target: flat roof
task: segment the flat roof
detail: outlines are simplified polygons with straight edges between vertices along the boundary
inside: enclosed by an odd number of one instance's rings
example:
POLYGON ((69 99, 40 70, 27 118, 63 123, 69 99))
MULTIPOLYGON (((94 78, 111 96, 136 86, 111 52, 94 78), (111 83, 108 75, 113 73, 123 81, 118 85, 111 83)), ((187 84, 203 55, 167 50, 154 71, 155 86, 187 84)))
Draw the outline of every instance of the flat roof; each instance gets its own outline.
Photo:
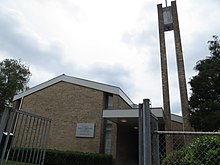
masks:
POLYGON ((134 106, 134 104, 128 96, 118 87, 106 84, 88 80, 83 79, 65 75, 66 74, 62 74, 62 75, 56 77, 52 79, 42 83, 27 90, 21 93, 14 96, 13 101, 17 100, 21 98, 31 94, 48 87, 59 82, 66 82, 90 88, 106 92, 118 95, 127 103, 132 107, 134 106))
MULTIPOLYGON (((139 109, 137 108, 133 108, 135 109, 121 109, 107 110, 103 110, 103 118, 138 118, 139 116, 139 109)), ((151 110, 151 112, 154 116, 163 118, 164 116, 164 114, 162 108, 150 108, 151 110)))
MULTIPOLYGON (((138 108, 135 108, 131 109, 121 109, 103 110, 103 118, 106 118, 114 120, 116 119, 127 118, 138 118, 139 116, 139 110, 138 108)), ((164 120, 164 114, 163 109, 158 107, 159 108, 150 108, 151 112, 154 116, 158 118, 163 118, 164 120)), ((183 121, 182 117, 177 115, 171 114, 171 120, 174 121, 181 123, 183 123, 183 121)))
POLYGON ((171 116, 171 120, 174 121, 178 122, 183 123, 183 119, 182 116, 179 116, 175 114, 172 114, 171 116))

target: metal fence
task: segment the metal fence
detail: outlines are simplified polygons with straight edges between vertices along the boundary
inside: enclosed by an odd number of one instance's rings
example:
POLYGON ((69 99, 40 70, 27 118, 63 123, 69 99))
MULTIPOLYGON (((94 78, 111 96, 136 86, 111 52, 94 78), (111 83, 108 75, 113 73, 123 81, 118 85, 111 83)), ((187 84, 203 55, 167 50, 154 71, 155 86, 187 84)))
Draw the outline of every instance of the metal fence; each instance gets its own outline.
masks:
POLYGON ((164 129, 163 123, 159 125, 160 118, 158 118, 151 113, 150 104, 149 99, 144 99, 143 104, 139 104, 139 159, 138 164, 141 165, 220 165, 220 132, 197 132, 175 131, 159 131, 159 128, 164 129))
POLYGON ((0 126, 0 143, 1 141, 0 150, 0 154, 1 158, 0 161, 0 165, 7 164, 22 164, 21 162, 29 165, 34 164, 43 165, 48 138, 51 125, 51 120, 47 118, 28 113, 23 111, 10 108, 7 107, 3 113, 0 126))
POLYGON ((220 165, 220 132, 192 132, 170 131, 154 131, 153 134, 152 139, 158 139, 159 143, 159 148, 157 144, 152 144, 152 151, 155 151, 152 155, 153 159, 152 160, 160 159, 151 163, 154 165, 158 164, 165 165, 220 165))

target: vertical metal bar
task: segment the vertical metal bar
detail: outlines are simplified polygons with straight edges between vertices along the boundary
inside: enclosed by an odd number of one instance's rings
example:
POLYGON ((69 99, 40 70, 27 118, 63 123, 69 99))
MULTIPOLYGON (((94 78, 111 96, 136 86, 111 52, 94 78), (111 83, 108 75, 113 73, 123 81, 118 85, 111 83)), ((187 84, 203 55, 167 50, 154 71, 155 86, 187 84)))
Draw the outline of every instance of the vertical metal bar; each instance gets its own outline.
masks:
MULTIPOLYGON (((40 121, 39 129, 37 124, 37 130, 35 131, 38 131, 36 137, 36 147, 38 147, 39 135, 41 128, 42 124, 41 119, 37 119, 40 120, 40 121)), ((39 150, 37 149, 38 148, 34 149, 34 153, 32 161, 32 163, 35 163, 37 158, 37 154, 36 156, 34 155, 38 153, 35 152, 39 150), (36 157, 36 158, 35 159, 35 157, 36 157)))
POLYGON ((21 131, 20 132, 23 121, 23 119, 24 115, 20 113, 19 112, 18 110, 18 116, 17 121, 21 121, 18 123, 20 124, 18 130, 19 131, 14 130, 15 132, 14 133, 14 137, 16 140, 13 145, 14 145, 14 149, 15 148, 12 155, 12 160, 14 160, 15 156, 18 157, 14 154, 17 153, 18 155, 18 149, 17 151, 18 146, 17 148, 19 141, 19 139, 21 131))
POLYGON ((152 160, 151 155, 151 136, 150 119, 150 115, 151 115, 149 103, 151 101, 148 99, 144 99, 143 102, 143 144, 144 148, 143 151, 144 157, 143 155, 144 161, 143 165, 151 165, 152 163, 151 158, 152 160))
POLYGON ((11 116, 12 115, 11 117, 10 115, 9 124, 9 128, 7 133, 8 133, 5 141, 1 157, 0 165, 2 165, 3 161, 6 151, 10 136, 10 134, 13 129, 15 116, 16 116, 16 110, 13 111, 10 107, 10 109, 12 112, 11 116))
POLYGON ((41 165, 44 165, 46 150, 46 149, 49 137, 49 133, 51 128, 51 120, 49 120, 47 126, 48 124, 48 127, 46 131, 46 134, 44 142, 45 142, 44 145, 43 149, 44 149, 43 155, 43 159, 41 163, 41 165))
POLYGON ((14 111, 16 111, 16 115, 14 121, 13 120, 13 125, 12 132, 11 130, 12 135, 9 146, 7 147, 9 148, 6 156, 6 163, 9 157, 9 153, 10 154, 13 143, 13 142, 15 135, 14 133, 16 128, 17 122, 16 123, 19 114, 17 110, 14 111))
POLYGON ((3 133, 4 132, 7 122, 7 117, 9 113, 9 108, 7 107, 6 106, 2 115, 0 126, 0 142, 1 144, 3 133))
MULTIPOLYGON (((18 120, 18 116, 16 116, 15 122, 14 126, 15 124, 14 128, 13 133, 15 132, 17 125, 18 120)), ((23 101, 23 97, 22 96, 21 101, 19 105, 18 111, 18 113, 20 109, 21 110, 22 105, 23 101)))
MULTIPOLYGON (((23 131, 21 132, 21 139, 20 140, 19 150, 18 150, 16 161, 18 161, 20 153, 22 147, 23 137, 24 137, 25 128, 27 123, 27 117, 23 119, 24 120, 24 126, 21 126, 21 129, 19 131, 23 131)), ((21 124, 23 124, 22 122, 21 124)), ((19 139, 20 137, 18 137, 19 139)), ((24 114, 23 114, 24 115, 24 114)), ((24 117, 25 117, 25 116, 24 117)), ((22 160, 22 159, 21 160, 22 160)))
POLYGON ((30 140, 32 129, 31 125, 32 121, 32 116, 28 116, 31 118, 29 118, 29 122, 26 135, 25 144, 26 142, 26 148, 25 146, 26 151, 24 159, 25 164, 27 160, 27 156, 29 151, 29 146, 30 142, 31 138, 30 140))
POLYGON ((39 165, 41 165, 44 160, 44 155, 45 157, 44 153, 46 149, 47 138, 48 138, 47 134, 50 122, 49 120, 45 120, 46 123, 43 135, 43 140, 41 148, 42 149, 40 157, 39 165))
MULTIPOLYGON (((7 153, 6 153, 9 146, 10 136, 10 126, 11 126, 13 122, 12 123, 13 119, 12 120, 14 113, 14 112, 12 108, 11 107, 7 107, 8 113, 8 114, 6 118, 6 123, 4 124, 7 124, 3 127, 5 127, 3 133, 3 137, 4 135, 7 137, 4 137, 4 141, 2 141, 3 148, 2 149, 1 154, 4 154, 3 159, 0 159, 4 162, 1 163, 0 164, 2 165, 6 164, 7 160, 7 153), (7 143, 7 140, 6 140, 9 136, 9 140, 7 143), (4 149, 5 146, 6 148, 5 152, 3 151, 4 149), (4 158, 4 161, 3 160, 4 158)), ((1 156, 2 158, 2 155, 1 156)))
POLYGON ((25 152, 26 152, 28 151, 24 151, 27 149, 26 144, 27 144, 28 136, 30 128, 30 124, 32 116, 31 118, 31 116, 27 116, 28 126, 26 127, 25 125, 24 130, 26 129, 26 131, 24 135, 25 135, 24 140, 25 138, 24 142, 25 142, 23 146, 23 150, 21 156, 21 161, 22 163, 24 159, 23 158, 25 152), (29 122, 28 120, 29 118, 29 122))
MULTIPOLYGON (((9 111, 10 113, 10 109, 7 107, 6 106, 2 115, 0 126, 0 144, 3 144, 2 140, 3 134, 4 136, 4 131, 6 127, 7 123, 7 119, 8 115, 10 115, 9 111)), ((3 153, 2 151, 1 155, 3 153)), ((0 164, 1 165, 1 161, 0 164)), ((3 151, 3 148, 2 149, 3 151)))
POLYGON ((12 156, 12 160, 19 162, 25 161, 25 163, 30 162, 32 162, 43 165, 45 156, 49 133, 51 125, 51 120, 35 115, 30 114, 22 111, 13 110, 13 109, 7 107, 3 114, 1 122, 0 131, 2 131, 1 139, 2 139, 4 130, 6 132, 7 132, 6 140, 3 147, 3 151, 1 156, 0 165, 2 165, 2 163, 6 164, 11 163, 4 160, 2 159, 4 159, 6 155, 6 151, 8 152, 7 156, 9 156, 11 146, 16 148, 13 152, 12 156), (14 143, 13 140, 10 146, 9 145, 9 141, 11 137, 11 132, 15 133, 13 134, 12 141, 15 137, 15 139, 14 143), (30 151, 26 151, 25 148, 31 148, 30 151), (32 152, 34 152, 34 154, 32 157, 32 152), (9 120, 8 116, 10 116, 9 120), (9 149, 8 151, 8 147, 10 147, 9 149))
POLYGON ((18 110, 21 110, 23 102, 24 97, 21 97, 21 100, 19 105, 18 110))
POLYGON ((35 155, 35 147, 34 149, 35 145, 34 147, 35 144, 37 131, 37 127, 39 123, 39 118, 36 118, 35 116, 36 121, 37 119, 36 126, 33 127, 34 131, 35 130, 34 134, 31 148, 32 148, 28 162, 31 163, 32 163, 35 155), (32 152, 33 152, 33 156, 32 157, 32 152), (32 161, 31 159, 32 158, 32 161))
POLYGON ((33 117, 33 121, 31 125, 31 130, 30 134, 28 147, 30 150, 29 158, 28 161, 26 157, 25 160, 26 163, 26 160, 28 164, 32 153, 31 141, 32 142, 33 142, 32 137, 33 139, 32 135, 33 135, 35 120, 37 118, 33 117))
POLYGON ((16 150, 16 146, 19 141, 19 137, 21 136, 19 136, 21 132, 21 130, 20 132, 23 120, 23 117, 24 115, 18 112, 18 116, 17 121, 19 121, 20 119, 20 125, 18 129, 19 131, 16 132, 14 129, 15 133, 14 131, 14 137, 16 137, 16 140, 14 144, 14 148, 15 148, 13 152, 12 160, 14 160, 15 154, 17 151, 16 150), (21 119, 20 118, 21 115, 21 119))
POLYGON ((41 153, 40 155, 41 152, 41 148, 43 135, 44 128, 46 123, 45 124, 46 121, 42 119, 41 122, 43 123, 39 136, 40 136, 38 150, 37 154, 36 163, 39 164, 40 157, 41 153))
POLYGON ((139 114, 138 123, 139 121, 138 125, 139 139, 139 162, 138 160, 139 164, 138 162, 139 165, 143 165, 143 104, 139 104, 139 114))
MULTIPOLYGON (((21 103, 20 101, 18 110, 15 111, 17 111, 16 116, 14 121, 14 125, 13 132, 12 130, 13 136, 11 142, 11 144, 15 143, 13 142, 15 137, 15 133, 17 126, 20 114, 19 111, 21 108, 21 107, 23 100, 23 96, 21 99, 21 103)), ((7 160, 8 158, 9 154, 12 146, 11 146, 7 156, 7 160)), ((15 151, 14 149, 12 159, 13 161, 15 151)))
POLYGON ((42 159, 44 149, 43 149, 45 137, 46 132, 47 128, 47 120, 44 119, 44 122, 45 124, 42 130, 42 134, 41 139, 42 137, 40 147, 40 152, 38 161, 37 165, 38 163, 40 165, 43 158, 42 159))

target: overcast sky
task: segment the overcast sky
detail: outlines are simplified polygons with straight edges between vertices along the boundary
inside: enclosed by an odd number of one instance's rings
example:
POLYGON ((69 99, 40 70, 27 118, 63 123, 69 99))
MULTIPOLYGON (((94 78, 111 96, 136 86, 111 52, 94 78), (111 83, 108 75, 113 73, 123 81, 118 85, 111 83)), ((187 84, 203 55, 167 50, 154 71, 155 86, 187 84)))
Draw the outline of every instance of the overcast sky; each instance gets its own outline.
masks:
MULTIPOLYGON (((8 58, 21 59, 23 63, 29 67, 32 74, 29 86, 31 87, 62 74, 96 81, 120 87, 131 99, 136 104, 141 103, 144 98, 150 98, 153 107, 163 106, 162 101, 162 93, 158 29, 157 4, 162 3, 165 7, 165 0, 0 0, 0 60, 8 58)), ((177 4, 184 57, 187 84, 190 78, 197 73, 193 69, 197 61, 205 58, 209 54, 207 41, 212 39, 213 34, 220 36, 220 22, 219 18, 220 12, 220 0, 177 0, 177 4)), ((173 113, 180 114, 179 95, 177 76, 175 52, 173 42, 173 32, 166 32, 170 88, 171 102, 171 109, 173 113)), ((188 85, 188 92, 190 97, 190 88, 188 85)), ((168 6, 171 2, 168 0, 168 6)))

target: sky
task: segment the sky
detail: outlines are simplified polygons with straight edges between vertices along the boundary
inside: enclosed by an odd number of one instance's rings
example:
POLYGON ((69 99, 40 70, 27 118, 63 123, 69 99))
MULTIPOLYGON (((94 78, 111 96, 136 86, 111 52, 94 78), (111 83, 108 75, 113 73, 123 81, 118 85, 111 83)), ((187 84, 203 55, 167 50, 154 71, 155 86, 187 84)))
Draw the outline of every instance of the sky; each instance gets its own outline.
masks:
MULTIPOLYGON (((120 87, 135 104, 143 103, 143 99, 147 98, 151 100, 152 107, 163 107, 159 45, 158 19, 157 10, 157 4, 162 4, 165 8, 165 0, 0 0, 0 61, 8 58, 21 59, 22 63, 29 67, 32 74, 29 84, 32 87, 57 76, 64 74, 75 77, 86 79, 120 87)), ((214 34, 220 36, 220 22, 218 18, 220 14, 220 0, 176 0, 179 20, 180 31, 182 42, 188 92, 189 98, 191 92, 188 82, 197 72, 193 69, 197 61, 204 59, 209 56, 208 43, 214 34)), ((180 109, 180 100, 177 74, 173 32, 170 31, 165 33, 166 39, 169 76, 171 109, 172 113, 177 114, 181 114, 180 109)), ((169 7, 172 2, 167 0, 169 7)))

